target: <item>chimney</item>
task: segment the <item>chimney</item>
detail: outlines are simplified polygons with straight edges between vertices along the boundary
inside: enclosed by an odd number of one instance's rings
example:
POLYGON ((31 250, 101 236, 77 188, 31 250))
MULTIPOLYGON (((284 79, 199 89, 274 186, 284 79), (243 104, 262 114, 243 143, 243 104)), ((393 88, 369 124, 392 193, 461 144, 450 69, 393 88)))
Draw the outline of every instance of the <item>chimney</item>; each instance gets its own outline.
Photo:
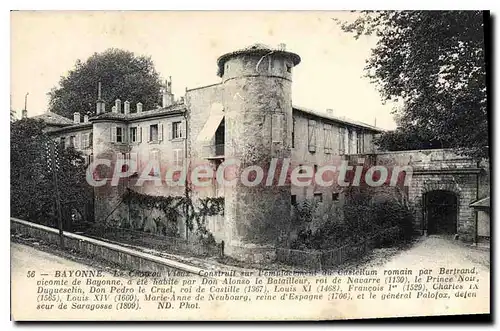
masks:
POLYGON ((130 112, 130 103, 129 101, 125 101, 124 104, 124 114, 129 114, 130 112))
POLYGON ((162 107, 164 108, 173 105, 174 101, 174 96, 172 93, 172 80, 170 76, 170 81, 166 79, 164 87, 162 89, 162 107))
POLYGON ((74 122, 75 124, 79 124, 80 122, 80 114, 79 112, 75 112, 74 115, 74 122))
POLYGON ((105 113, 105 102, 102 100, 98 100, 97 103, 96 110, 96 114, 98 115, 102 113, 105 113))
POLYGON ((113 107, 112 105, 112 111, 113 113, 117 113, 117 108, 115 104, 113 107))
POLYGON ((327 114, 331 116, 334 116, 334 110, 332 109, 326 109, 327 114))
POLYGON ((83 120, 84 123, 88 123, 89 121, 89 116, 88 115, 84 115, 83 120))
POLYGON ((27 109, 23 109, 22 112, 22 117, 23 119, 27 118, 27 109))
POLYGON ((120 99, 116 99, 115 102, 116 111, 117 113, 121 113, 122 112, 121 107, 121 101, 120 99))
POLYGON ((102 113, 105 113, 105 103, 103 99, 102 101, 101 94, 101 82, 99 82, 98 85, 98 96, 96 104, 96 114, 99 115, 102 113))
POLYGON ((142 113, 142 109, 143 105, 140 101, 139 103, 137 103, 136 107, 137 113, 142 113))

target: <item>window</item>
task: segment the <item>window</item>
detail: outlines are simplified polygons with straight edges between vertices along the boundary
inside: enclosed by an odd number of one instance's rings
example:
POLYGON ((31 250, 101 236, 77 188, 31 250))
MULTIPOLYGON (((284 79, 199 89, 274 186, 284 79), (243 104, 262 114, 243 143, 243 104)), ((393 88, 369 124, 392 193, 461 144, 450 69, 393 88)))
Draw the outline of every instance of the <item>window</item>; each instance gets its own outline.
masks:
POLYGON ((324 127, 324 146, 325 152, 326 154, 330 154, 332 151, 332 141, 333 143, 332 134, 332 126, 328 124, 325 124, 324 127))
POLYGON ((121 166, 121 172, 124 173, 128 171, 128 164, 127 160, 128 158, 126 153, 118 153, 117 158, 122 159, 120 160, 125 160, 124 162, 121 166))
POLYGON ((275 143, 281 143, 283 142, 283 138, 282 134, 283 130, 283 114, 273 114, 272 117, 272 142, 275 143))
POLYGON ((69 147, 73 147, 73 148, 75 147, 75 143, 76 137, 74 136, 70 136, 69 145, 69 147))
POLYGON ((61 148, 65 148, 66 146, 66 141, 65 137, 61 137, 60 140, 60 146, 61 148))
POLYGON ((334 192, 333 194, 332 192, 332 201, 338 201, 339 199, 339 194, 338 192, 334 192))
POLYGON ((296 206, 297 204, 297 196, 295 195, 291 195, 291 204, 292 206, 296 206))
POLYGON ((184 154, 182 149, 176 149, 174 150, 173 151, 174 165, 179 166, 183 164, 184 154))
POLYGON ((346 150, 345 141, 345 135, 346 129, 342 127, 343 128, 339 128, 339 154, 345 154, 346 150))
POLYGON ((116 142, 120 142, 119 143, 123 142, 123 131, 121 127, 117 127, 116 130, 116 142))
POLYGON ((299 169, 298 173, 301 174, 306 173, 306 170, 304 169, 302 164, 299 164, 299 169))
POLYGON ((316 150, 316 121, 314 120, 309 120, 308 125, 308 144, 309 152, 314 153, 316 150))
POLYGON ((159 150, 153 150, 151 151, 150 152, 150 163, 151 161, 153 166, 152 169, 150 171, 149 175, 157 177, 160 176, 160 167, 159 169, 160 163, 160 154, 159 150))
POLYGON ((179 122, 173 122, 172 125, 172 139, 182 138, 181 124, 180 120, 179 122))
POLYGON ((314 200, 320 203, 323 202, 323 194, 321 193, 314 193, 314 200))
POLYGON ((216 131, 215 134, 215 155, 218 156, 223 156, 225 152, 225 124, 224 119, 223 119, 216 131))
POLYGON ((314 164, 314 176, 318 171, 318 165, 316 164, 314 164))
POLYGON ((364 152, 364 138, 363 133, 362 131, 358 131, 357 134, 357 153, 360 154, 364 152))
POLYGON ((80 147, 84 148, 88 148, 90 146, 89 141, 90 135, 89 133, 85 133, 81 135, 82 142, 82 146, 80 147))
POLYGON ((354 138, 353 140, 354 135, 352 130, 348 130, 348 135, 346 145, 347 143, 345 154, 355 154, 354 147, 356 146, 353 146, 354 138))
POLYGON ((158 124, 152 124, 154 125, 150 125, 150 132, 149 141, 155 142, 158 141, 158 124))
POLYGON ((291 73, 292 71, 292 66, 287 63, 286 65, 286 69, 288 73, 291 73))
POLYGON ((134 143, 137 142, 137 127, 131 127, 129 132, 130 134, 130 138, 129 136, 130 142, 134 143))

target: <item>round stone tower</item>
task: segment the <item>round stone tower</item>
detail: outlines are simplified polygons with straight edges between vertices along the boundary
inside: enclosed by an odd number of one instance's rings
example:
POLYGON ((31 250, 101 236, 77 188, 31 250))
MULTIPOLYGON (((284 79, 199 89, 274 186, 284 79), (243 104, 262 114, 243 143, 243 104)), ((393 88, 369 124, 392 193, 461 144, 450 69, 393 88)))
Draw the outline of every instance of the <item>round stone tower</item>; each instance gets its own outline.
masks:
POLYGON ((270 256, 274 251, 274 246, 281 243, 288 235, 291 207, 291 191, 290 184, 278 185, 279 170, 283 162, 291 157, 292 104, 291 93, 293 67, 300 63, 300 57, 296 54, 285 51, 283 44, 278 50, 263 45, 257 44, 246 48, 223 55, 218 60, 218 74, 222 79, 222 97, 225 116, 225 161, 237 160, 240 164, 236 174, 238 179, 237 184, 224 189, 225 203, 225 235, 226 253, 232 256, 257 261, 270 256), (277 167, 272 184, 267 178, 276 161, 277 167), (260 182, 259 170, 250 170, 258 167, 262 168, 264 176, 260 182), (249 185, 241 180, 242 176, 255 183, 249 185))

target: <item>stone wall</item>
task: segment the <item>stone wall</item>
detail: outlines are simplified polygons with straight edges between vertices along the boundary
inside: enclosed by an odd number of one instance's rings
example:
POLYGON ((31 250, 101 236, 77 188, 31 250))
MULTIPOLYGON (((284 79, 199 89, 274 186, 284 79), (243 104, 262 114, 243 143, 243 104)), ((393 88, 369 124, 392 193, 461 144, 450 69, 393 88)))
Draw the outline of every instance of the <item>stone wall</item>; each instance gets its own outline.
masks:
MULTIPOLYGON (((186 103, 188 107, 187 117, 188 121, 187 133, 188 157, 192 168, 202 164, 216 170, 216 162, 207 158, 206 149, 210 146, 215 145, 214 137, 207 141, 198 140, 199 135, 205 125, 209 119, 212 109, 222 106, 222 84, 215 84, 204 87, 194 89, 186 91, 186 103)), ((224 193, 223 188, 218 185, 216 181, 212 181, 211 185, 207 187, 196 187, 190 186, 191 190, 191 195, 195 205, 198 199, 208 197, 222 197, 224 193)), ((219 242, 225 239, 225 235, 224 216, 212 216, 207 218, 206 225, 207 229, 213 234, 217 242, 219 242)))
MULTIPOLYGON (((291 92, 291 72, 286 69, 294 66, 287 57, 282 55, 269 55, 265 58, 254 54, 240 54, 230 58, 226 61, 223 79, 223 100, 225 120, 226 159, 235 159, 241 162, 240 169, 236 175, 240 177, 243 169, 252 166, 259 166, 263 169, 268 169, 273 158, 280 160, 290 158, 291 146, 292 113, 291 92)), ((288 231, 290 224, 290 184, 279 186, 275 185, 267 186, 261 184, 253 187, 245 186, 239 180, 236 185, 224 189, 225 200, 226 252, 230 255, 243 258, 242 252, 248 252, 251 245, 275 245, 288 231)))
POLYGON ((466 241, 475 241, 476 227, 476 215, 469 205, 482 196, 489 196, 489 169, 484 166, 489 163, 485 161, 479 162, 471 158, 457 154, 452 149, 436 149, 432 150, 398 151, 394 152, 379 152, 372 159, 373 164, 386 166, 387 168, 392 169, 397 166, 410 166, 413 170, 410 183, 405 190, 408 200, 414 209, 416 222, 415 227, 422 234, 426 233, 427 227, 424 206, 424 198, 426 193, 438 190, 453 192, 457 197, 457 231, 460 238, 466 241))
MULTIPOLYGON (((121 265, 131 270, 154 271, 161 273, 167 273, 171 271, 181 271, 190 274, 200 274, 202 269, 179 262, 150 254, 145 253, 115 244, 71 233, 64 232, 64 244, 66 249, 72 249, 79 252, 121 265)), ((17 233, 40 239, 46 242, 54 244, 59 244, 59 235, 58 230, 41 225, 17 219, 11 218, 11 231, 17 233)))
MULTIPOLYGON (((141 223, 145 222, 144 227, 154 232, 155 228, 152 218, 162 216, 153 210, 149 211, 150 215, 141 220, 131 219, 131 212, 129 206, 121 201, 123 195, 128 188, 142 194, 164 196, 183 196, 185 191, 183 186, 170 186, 165 179, 166 170, 180 162, 180 166, 185 163, 186 138, 172 138, 172 122, 184 122, 184 115, 177 113, 156 118, 139 119, 128 122, 117 120, 98 120, 93 123, 93 138, 94 160, 101 159, 111 160, 111 168, 107 172, 108 183, 104 186, 95 188, 95 217, 97 222, 102 222, 114 219, 122 224, 141 223), (119 179, 116 186, 111 181, 115 169, 114 167, 119 157, 135 159, 137 166, 137 174, 131 177, 119 179), (123 142, 113 142, 111 130, 116 127, 121 127, 124 135, 123 142), (160 138, 156 141, 149 141, 150 125, 158 125, 160 138), (160 172, 154 174, 149 171, 148 162, 156 157, 160 165, 160 172), (158 181, 152 180, 147 180, 142 183, 139 182, 139 176, 144 173, 159 176, 158 181), (137 130, 137 138, 135 142, 130 141, 129 129, 134 126, 137 130)), ((181 235, 185 236, 185 227, 183 222, 179 222, 178 231, 181 235)))

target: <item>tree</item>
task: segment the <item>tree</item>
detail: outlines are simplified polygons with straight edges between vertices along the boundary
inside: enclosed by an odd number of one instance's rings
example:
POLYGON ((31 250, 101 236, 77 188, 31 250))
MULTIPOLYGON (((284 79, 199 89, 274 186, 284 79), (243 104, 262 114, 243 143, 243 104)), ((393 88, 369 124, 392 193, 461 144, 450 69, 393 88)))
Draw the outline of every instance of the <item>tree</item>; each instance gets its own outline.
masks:
POLYGON ((408 150, 432 149, 441 148, 448 148, 452 147, 449 141, 438 139, 434 133, 427 128, 423 127, 419 127, 405 123, 404 119, 396 117, 396 122, 399 126, 394 130, 384 132, 374 139, 374 143, 378 145, 383 150, 393 151, 408 150))
MULTIPOLYGON (((145 109, 154 109, 159 103, 161 82, 150 57, 133 55, 135 53, 117 49, 109 49, 102 53, 95 53, 84 62, 77 60, 75 66, 65 77, 61 77, 58 87, 53 88, 49 93, 49 110, 69 118, 73 118, 73 113, 77 111, 94 116, 96 108, 95 104, 98 97, 98 82, 102 83, 102 98, 106 103, 109 111, 115 100, 119 99, 123 102, 127 100, 133 105, 139 102, 143 103, 145 109)), ((132 111, 136 107, 130 107, 132 111)))
POLYGON ((14 109, 10 108, 10 121, 11 123, 15 121, 16 121, 16 111, 14 109))
POLYGON ((45 124, 42 122, 30 119, 21 119, 11 124, 11 215, 31 220, 38 220, 42 223, 48 223, 50 222, 53 205, 52 195, 50 191, 50 180, 45 171, 47 169, 44 151, 45 136, 43 132, 45 124))
POLYGON ((386 133, 387 141, 392 136, 427 137, 431 132, 435 141, 441 141, 463 153, 476 157, 486 157, 488 153, 488 136, 484 30, 484 17, 482 12, 474 11, 382 11, 378 12, 362 12, 354 22, 339 22, 343 30, 354 34, 356 39, 365 34, 374 35, 379 39, 365 67, 366 74, 377 86, 384 101, 402 101, 404 105, 398 114, 401 118, 400 129, 394 133, 386 133))
POLYGON ((50 144, 55 142, 44 131, 46 124, 42 121, 26 118, 11 123, 11 215, 32 221, 55 226, 57 222, 54 195, 55 189, 53 171, 57 172, 62 209, 66 211, 73 208, 84 214, 85 205, 91 197, 92 189, 86 182, 85 175, 85 161, 81 153, 73 148, 64 149, 56 147, 57 152, 55 156, 51 153, 50 144), (56 158, 58 168, 52 169, 52 157, 56 158))

